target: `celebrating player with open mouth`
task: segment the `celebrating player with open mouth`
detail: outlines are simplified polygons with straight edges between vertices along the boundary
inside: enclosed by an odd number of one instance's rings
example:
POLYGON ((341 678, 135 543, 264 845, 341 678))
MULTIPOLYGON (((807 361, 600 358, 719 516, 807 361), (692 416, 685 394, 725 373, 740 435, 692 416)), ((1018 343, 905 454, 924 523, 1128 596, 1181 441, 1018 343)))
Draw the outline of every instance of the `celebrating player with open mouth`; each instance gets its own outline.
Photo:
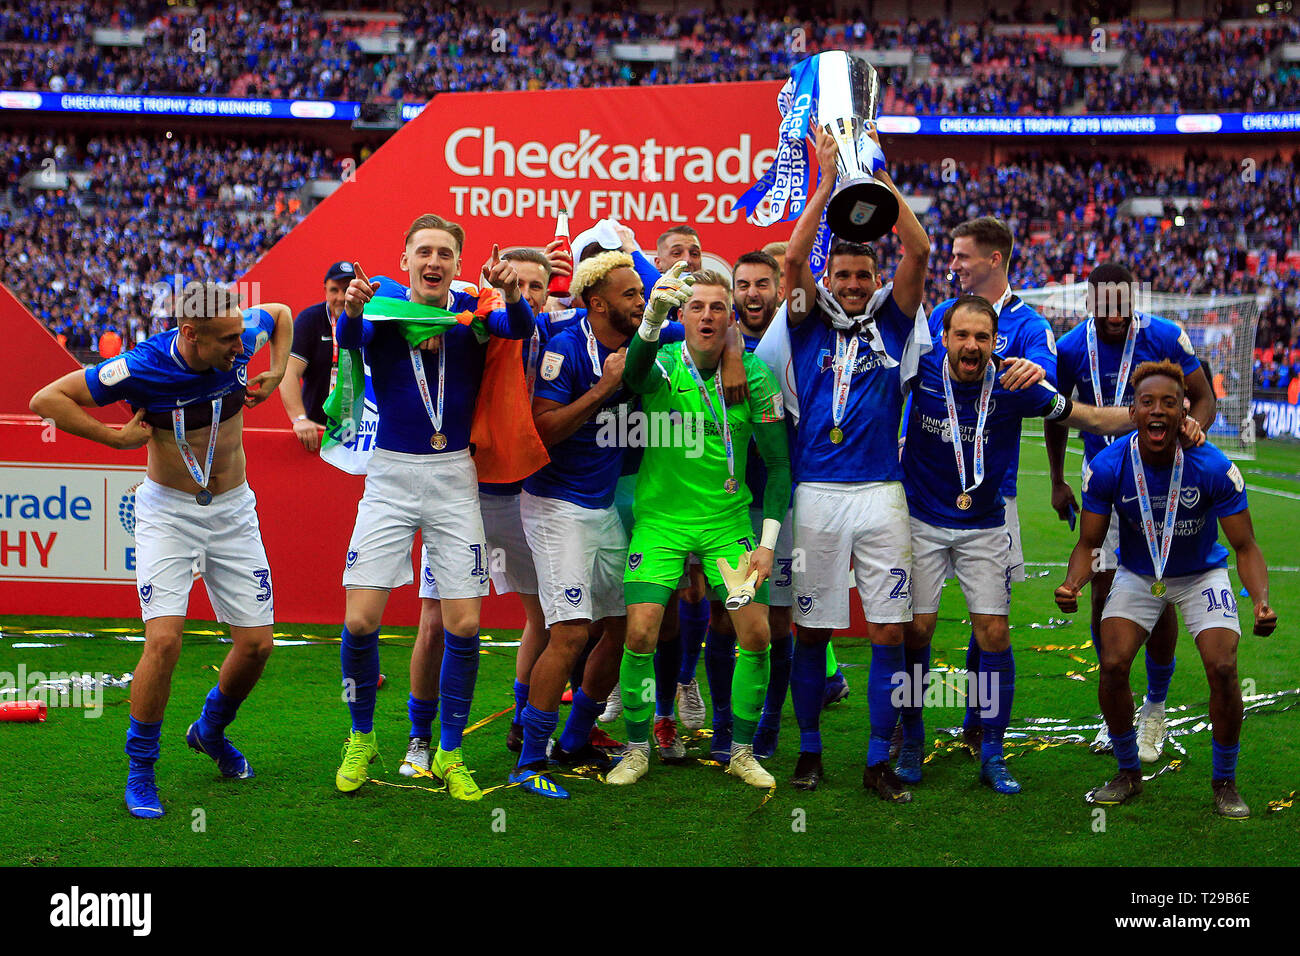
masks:
MULTIPOLYGON (((826 646, 833 630, 851 624, 846 576, 851 561, 873 651, 868 683, 870 735, 863 785, 884 799, 904 803, 912 798, 888 762, 889 740, 899 716, 891 698, 891 676, 904 670, 903 623, 912 618, 911 548, 897 447, 905 380, 930 341, 922 305, 930 244, 926 232, 883 170, 879 178, 896 191, 900 211, 896 231, 904 251, 891 285, 881 284, 877 254, 867 246, 838 240, 831 247, 825 287, 817 282, 808 263, 822 213, 831 196, 836 176, 823 175, 794 229, 785 255, 790 365, 767 351, 787 329, 774 321, 757 353, 788 382, 791 373, 800 416, 792 454, 795 491, 793 545, 805 560, 794 571, 797 641, 791 675, 791 693, 802 740, 793 785, 815 790, 822 778, 820 720, 826 676, 826 646)), ((818 127, 815 146, 821 170, 834 170, 838 149, 833 138, 818 127)))
POLYGON ((254 776, 248 762, 223 734, 261 674, 273 645, 274 606, 270 573, 261 539, 255 497, 246 480, 242 408, 260 403, 274 391, 285 373, 292 340, 292 315, 287 305, 269 304, 241 311, 235 294, 215 283, 189 283, 175 305, 178 327, 158 334, 123 355, 86 370, 69 373, 36 393, 30 408, 66 432, 124 451, 148 445, 147 477, 136 492, 137 585, 145 628, 145 646, 131 686, 131 708, 126 750, 130 762, 124 800, 132 817, 156 818, 164 815, 153 768, 159 758, 161 726, 180 647, 194 568, 200 569, 218 620, 229 624, 233 644, 199 717, 185 734, 189 747, 214 758, 223 777, 243 779, 254 776), (99 422, 82 409, 124 400, 136 409, 132 420, 119 431, 99 422), (247 381, 247 364, 256 350, 269 339, 273 369, 247 381))
MULTIPOLYGON (((1146 361, 1170 360, 1181 366, 1191 407, 1188 414, 1207 430, 1215 420, 1217 402, 1214 393, 1186 332, 1169 320, 1137 312, 1136 305, 1138 287, 1130 270, 1117 263, 1106 261, 1089 272, 1087 287, 1092 316, 1063 336, 1059 343, 1058 386, 1065 395, 1076 392, 1081 399, 1099 405, 1129 406, 1132 402, 1131 370, 1146 361)), ((1137 723, 1139 755, 1143 762, 1155 762, 1162 751, 1166 731, 1165 700, 1174 672, 1178 623, 1172 607, 1153 625, 1145 656, 1148 689, 1137 723)), ((1069 430, 1058 423, 1047 423, 1044 430, 1052 482, 1052 505, 1064 520, 1078 508, 1073 493, 1065 480, 1063 466, 1069 430)), ((1099 569, 1091 581, 1091 630, 1094 647, 1100 643, 1100 622, 1117 566, 1115 553, 1119 543, 1119 520, 1113 520, 1105 542, 1098 554, 1099 569)), ((1095 434, 1083 436, 1084 468, 1110 441, 1095 434)), ((1098 751, 1110 751, 1109 735, 1104 721, 1092 748, 1098 751)))
POLYGON ((790 475, 781 394, 772 373, 752 354, 743 355, 750 393, 747 404, 727 405, 719 366, 733 319, 731 290, 725 276, 704 270, 680 279, 685 263, 679 263, 654 287, 646 316, 630 346, 623 379, 629 388, 643 396, 643 408, 653 430, 656 421, 673 421, 673 440, 648 445, 638 478, 634 507, 636 522, 629 547, 624 584, 628 609, 627 637, 620 674, 629 749, 605 781, 615 785, 633 784, 648 772, 650 711, 654 696, 654 651, 665 604, 671 599, 687 555, 697 554, 717 597, 726 599, 728 591, 718 561, 731 565, 739 555, 742 576, 754 575, 754 599, 730 611, 740 650, 731 685, 733 723, 728 770, 753 786, 772 787, 775 780, 754 758, 752 741, 767 689, 769 632, 766 581, 772 570, 773 551, 789 499, 790 475), (761 539, 755 549, 745 479, 747 448, 752 434, 769 472, 761 539), (658 348, 660 326, 672 306, 680 306, 686 341, 658 348))
POLYGON ((905 627, 908 668, 901 690, 903 736, 896 773, 906 784, 920 783, 924 737, 922 704, 943 580, 953 569, 964 594, 979 650, 978 669, 969 671, 968 701, 975 701, 981 724, 980 781, 1007 795, 1020 792, 1020 786, 1010 775, 1003 755, 1003 737, 1011 717, 1015 674, 1008 624, 1012 574, 1016 561, 1006 521, 1002 480, 1016 455, 1022 418, 1040 416, 1102 434, 1121 434, 1133 428, 1126 410, 1074 403, 1041 378, 1041 368, 1023 357, 1004 362, 993 350, 999 335, 999 316, 992 304, 980 296, 964 295, 943 313, 943 350, 927 353, 912 387, 912 402, 902 462, 911 524, 914 617, 905 627))
POLYGON ((1185 417, 1183 371, 1174 363, 1166 360, 1141 364, 1133 374, 1134 403, 1129 412, 1138 431, 1127 441, 1117 441, 1094 456, 1084 473, 1080 538, 1072 553, 1064 583, 1055 592, 1056 603, 1065 614, 1077 611, 1079 592, 1095 573, 1094 556, 1105 540, 1113 511, 1119 518, 1119 564, 1101 619, 1099 698, 1120 770, 1110 782, 1089 792, 1090 800, 1103 806, 1123 803, 1143 790, 1133 713, 1129 671, 1137 652, 1168 605, 1176 605, 1199 650, 1209 680, 1212 739, 1212 787, 1217 814, 1237 819, 1249 817, 1249 808, 1236 790, 1235 774, 1244 706, 1235 661, 1240 632, 1233 588, 1226 569, 1227 550, 1217 541, 1220 524, 1236 555, 1238 573, 1253 602, 1254 634, 1267 637, 1277 625, 1277 614, 1269 607, 1267 566, 1255 539, 1241 472, 1220 451, 1209 444, 1184 450, 1178 439, 1185 417))
MULTIPOLYGON (((388 280, 369 281, 361 269, 349 285, 337 332, 340 348, 365 350, 380 416, 375 448, 349 546, 343 580, 347 595, 341 657, 353 727, 335 781, 340 792, 355 792, 368 778, 368 765, 379 753, 372 722, 379 665, 379 628, 390 589, 412 583, 410 552, 416 529, 421 529, 430 567, 438 584, 445 643, 438 689, 442 709, 439 746, 429 768, 455 799, 478 800, 483 795, 465 765, 461 750, 478 668, 480 604, 488 589, 488 557, 478 497, 477 473, 468 448, 471 420, 486 357, 486 344, 470 326, 458 324, 414 349, 396 322, 363 319, 364 304, 379 295, 455 311, 475 309, 477 299, 450 287, 460 268, 465 231, 457 224, 428 213, 417 218, 409 228, 399 265, 409 275, 410 291, 388 280)), ((489 283, 502 290, 507 308, 488 314, 485 323, 490 334, 523 340, 533 332, 534 318, 513 266, 495 255, 489 283)))

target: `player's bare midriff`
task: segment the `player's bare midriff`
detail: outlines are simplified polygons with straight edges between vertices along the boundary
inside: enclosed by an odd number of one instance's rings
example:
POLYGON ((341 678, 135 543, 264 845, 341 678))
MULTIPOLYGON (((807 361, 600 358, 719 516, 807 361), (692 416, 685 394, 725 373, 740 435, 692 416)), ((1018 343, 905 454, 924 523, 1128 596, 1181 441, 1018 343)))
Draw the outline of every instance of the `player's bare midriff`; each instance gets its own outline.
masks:
MULTIPOLYGON (((237 414, 219 424, 216 446, 208 489, 216 496, 237 487, 246 481, 246 459, 242 444, 243 409, 237 414)), ((192 495, 199 491, 199 486, 188 471, 172 432, 155 429, 147 445, 149 451, 147 473, 150 479, 160 484, 192 495)), ((186 439, 200 467, 204 467, 210 435, 210 426, 186 431, 186 439)))

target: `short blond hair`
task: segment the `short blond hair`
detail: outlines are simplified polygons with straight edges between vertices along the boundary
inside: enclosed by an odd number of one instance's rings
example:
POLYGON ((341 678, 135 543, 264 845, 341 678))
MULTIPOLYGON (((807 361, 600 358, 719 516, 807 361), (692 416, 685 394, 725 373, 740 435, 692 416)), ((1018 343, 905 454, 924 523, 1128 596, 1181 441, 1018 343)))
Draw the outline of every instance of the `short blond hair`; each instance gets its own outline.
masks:
POLYGON ((726 293, 728 307, 733 303, 732 285, 730 280, 725 274, 709 269, 704 269, 689 274, 694 281, 694 287, 706 286, 715 287, 721 287, 726 293))
POLYGON ((618 268, 636 268, 630 255, 620 251, 607 251, 591 257, 580 262, 574 271, 570 284, 570 293, 574 296, 582 295, 586 291, 600 285, 608 276, 611 271, 618 268))
POLYGON ((444 231, 451 235, 457 244, 457 253, 463 251, 466 236, 463 227, 457 223, 447 220, 436 214, 428 213, 417 217, 410 226, 405 237, 405 245, 409 245, 414 235, 418 232, 425 229, 432 229, 444 231))

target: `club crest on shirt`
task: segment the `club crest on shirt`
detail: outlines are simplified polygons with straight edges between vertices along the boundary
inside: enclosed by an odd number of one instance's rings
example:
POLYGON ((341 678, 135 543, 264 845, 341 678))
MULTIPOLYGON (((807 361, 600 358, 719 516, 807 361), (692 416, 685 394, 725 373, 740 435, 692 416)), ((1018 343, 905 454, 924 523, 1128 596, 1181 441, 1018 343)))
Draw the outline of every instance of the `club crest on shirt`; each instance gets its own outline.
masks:
POLYGON ((581 604, 582 596, 582 587, 573 587, 571 588, 565 588, 563 592, 564 597, 569 604, 576 608, 581 604))
POLYGON ((1004 334, 998 334, 995 341, 995 351, 1000 354, 1005 352, 1009 344, 1009 338, 1004 334))
POLYGON ((246 365, 240 365, 236 370, 236 376, 239 383, 245 386, 247 385, 247 369, 246 365))
POLYGON ((641 563, 643 557, 643 553, 634 553, 629 555, 629 569, 635 571, 641 563))
POLYGON ((140 597, 143 604, 148 605, 151 599, 153 592, 153 585, 150 583, 140 587, 139 590, 140 597))
POLYGON ((1199 503, 1201 495, 1199 489, 1193 486, 1181 489, 1179 496, 1179 506, 1185 508, 1194 508, 1199 503))
POLYGON ((808 614, 812 609, 814 602, 814 596, 810 594, 799 594, 797 598, 798 607, 801 613, 808 614))
POLYGON ((98 374, 99 381, 105 386, 111 386, 129 377, 130 373, 125 355, 107 363, 100 368, 98 374))
POLYGON ((540 374, 543 379, 547 381, 552 381, 557 378, 564 360, 564 355, 557 353, 548 351, 544 354, 540 369, 540 374))
POLYGON ((1088 491, 1088 486, 1093 472, 1089 464, 1085 462, 1083 470, 1081 484, 1081 491, 1085 493, 1088 491))
POLYGON ((358 556, 358 551, 354 550, 350 550, 347 552, 346 565, 349 569, 356 563, 358 556))

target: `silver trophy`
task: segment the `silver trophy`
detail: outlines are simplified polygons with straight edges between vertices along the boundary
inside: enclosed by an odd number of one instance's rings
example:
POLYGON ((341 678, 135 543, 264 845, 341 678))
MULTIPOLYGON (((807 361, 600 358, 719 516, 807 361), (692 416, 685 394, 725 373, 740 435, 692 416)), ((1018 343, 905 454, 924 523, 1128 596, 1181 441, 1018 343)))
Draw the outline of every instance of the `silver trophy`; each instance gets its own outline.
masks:
POLYGON ((890 232, 899 216, 898 201, 893 191, 874 177, 873 159, 883 159, 883 155, 867 133, 875 127, 879 107, 880 87, 878 74, 865 59, 839 50, 818 54, 818 90, 815 122, 836 140, 839 149, 836 167, 837 185, 827 207, 826 223, 835 235, 847 240, 866 243, 876 240, 890 232))

